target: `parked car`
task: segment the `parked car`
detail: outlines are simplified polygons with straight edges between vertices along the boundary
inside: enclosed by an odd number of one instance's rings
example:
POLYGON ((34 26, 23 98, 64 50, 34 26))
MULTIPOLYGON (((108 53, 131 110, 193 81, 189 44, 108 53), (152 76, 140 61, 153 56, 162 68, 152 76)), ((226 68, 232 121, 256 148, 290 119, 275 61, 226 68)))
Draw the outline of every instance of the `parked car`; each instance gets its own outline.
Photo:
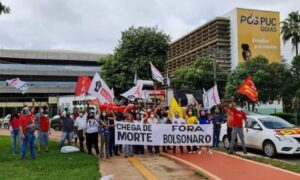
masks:
POLYGON ((9 127, 9 122, 11 115, 9 114, 4 117, 5 118, 0 119, 0 128, 4 127, 6 129, 10 128, 9 127))
POLYGON ((50 121, 50 127, 56 131, 60 131, 62 128, 61 119, 60 121, 60 116, 59 115, 55 115, 50 121))
MULTIPOLYGON (((252 148, 262 150, 266 156, 270 157, 274 157, 278 154, 300 154, 300 129, 289 123, 283 119, 275 116, 257 115, 247 115, 248 125, 248 133, 244 127, 244 137, 246 146, 252 148)), ((227 135, 227 128, 226 123, 222 124, 220 139, 228 150, 230 144, 227 135)), ((240 145, 240 141, 238 138, 238 145, 240 145)))

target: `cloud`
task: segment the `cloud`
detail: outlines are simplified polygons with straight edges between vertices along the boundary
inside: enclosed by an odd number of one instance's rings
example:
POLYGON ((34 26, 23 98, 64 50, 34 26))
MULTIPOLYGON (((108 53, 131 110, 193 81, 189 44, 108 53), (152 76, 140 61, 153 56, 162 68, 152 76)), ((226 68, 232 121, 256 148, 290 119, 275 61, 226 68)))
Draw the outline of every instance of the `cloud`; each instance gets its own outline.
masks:
MULTIPOLYGON (((0 16, 1 29, 0 30, 0 48, 41 49, 62 49, 94 52, 103 53, 111 53, 117 44, 122 32, 131 26, 157 26, 166 33, 171 35, 173 41, 174 40, 193 30, 214 17, 222 15, 236 7, 242 7, 247 8, 273 10, 281 12, 281 19, 284 19, 290 11, 295 11, 299 5, 297 0, 276 1, 272 0, 253 0, 249 1, 239 0, 218 1, 214 0, 207 1, 191 0, 113 0, 106 1, 92 0, 75 0, 71 1, 53 0, 28 0, 24 1, 16 0, 2 0, 3 3, 10 6, 12 11, 10 15, 4 15, 0 16)), ((283 51, 288 52, 289 50, 283 51)))

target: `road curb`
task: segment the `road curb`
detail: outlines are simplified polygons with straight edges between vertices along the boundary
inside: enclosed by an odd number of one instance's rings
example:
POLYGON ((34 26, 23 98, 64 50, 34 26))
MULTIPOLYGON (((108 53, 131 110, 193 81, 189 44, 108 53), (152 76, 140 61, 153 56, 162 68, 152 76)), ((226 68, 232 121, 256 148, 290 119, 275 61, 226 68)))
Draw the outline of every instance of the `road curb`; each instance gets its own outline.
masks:
POLYGON ((160 153, 162 156, 177 162, 189 167, 196 171, 200 171, 202 173, 210 179, 215 180, 221 180, 221 178, 207 171, 202 168, 198 167, 198 166, 191 163, 180 158, 178 158, 174 156, 161 152, 163 153, 160 153))
POLYGON ((281 171, 294 175, 299 176, 300 179, 300 174, 284 169, 277 167, 262 163, 247 159, 245 159, 245 158, 234 155, 230 155, 224 152, 219 151, 215 150, 212 150, 213 152, 222 154, 226 156, 232 157, 237 159, 246 161, 254 164, 263 166, 271 168, 277 170, 281 171))

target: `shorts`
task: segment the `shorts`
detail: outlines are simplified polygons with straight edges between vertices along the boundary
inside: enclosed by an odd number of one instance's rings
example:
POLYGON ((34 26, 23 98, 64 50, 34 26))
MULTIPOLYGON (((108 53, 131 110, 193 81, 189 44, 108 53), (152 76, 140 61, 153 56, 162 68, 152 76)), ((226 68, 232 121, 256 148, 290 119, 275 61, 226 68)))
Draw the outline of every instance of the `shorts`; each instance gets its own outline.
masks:
POLYGON ((47 132, 40 132, 39 135, 39 141, 41 145, 48 145, 49 141, 49 133, 47 132))

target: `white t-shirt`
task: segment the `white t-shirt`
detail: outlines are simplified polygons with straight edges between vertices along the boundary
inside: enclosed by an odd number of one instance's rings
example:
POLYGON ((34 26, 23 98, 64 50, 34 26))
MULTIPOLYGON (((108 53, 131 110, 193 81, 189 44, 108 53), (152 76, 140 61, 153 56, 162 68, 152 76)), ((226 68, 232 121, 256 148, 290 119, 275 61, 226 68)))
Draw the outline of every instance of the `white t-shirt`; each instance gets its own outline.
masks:
POLYGON ((180 118, 173 117, 172 122, 174 124, 185 124, 186 122, 183 118, 179 117, 180 118))
POLYGON ((99 125, 96 119, 89 119, 86 123, 87 130, 85 131, 88 133, 93 133, 98 132, 98 127, 99 125))
POLYGON ((149 123, 147 124, 158 124, 158 119, 156 117, 152 118, 150 118, 152 117, 148 118, 147 122, 149 123))
POLYGON ((75 126, 79 129, 77 130, 81 130, 86 129, 87 121, 86 122, 86 117, 85 116, 81 117, 79 117, 81 116, 77 117, 76 122, 75 120, 74 126, 75 126))

